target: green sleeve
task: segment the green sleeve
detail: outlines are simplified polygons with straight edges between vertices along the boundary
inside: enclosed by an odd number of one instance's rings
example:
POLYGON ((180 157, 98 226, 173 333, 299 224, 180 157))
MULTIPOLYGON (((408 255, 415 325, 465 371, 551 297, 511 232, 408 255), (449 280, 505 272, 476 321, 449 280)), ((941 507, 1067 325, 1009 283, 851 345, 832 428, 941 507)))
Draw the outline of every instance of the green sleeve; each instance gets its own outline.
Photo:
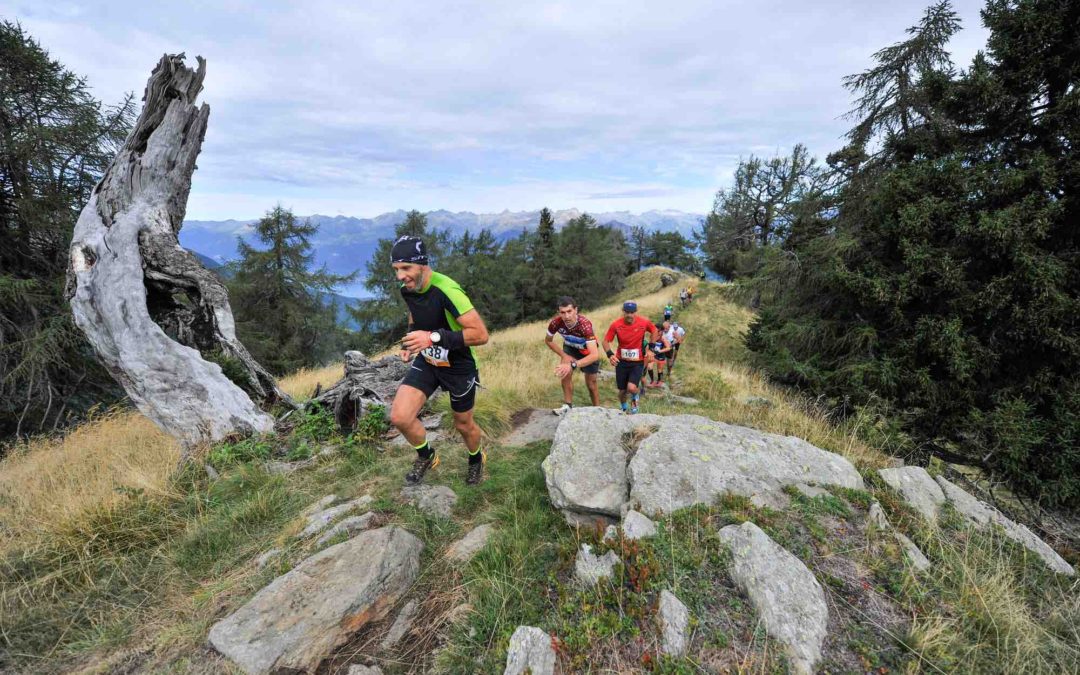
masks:
POLYGON ((443 308, 455 318, 475 308, 471 301, 458 283, 448 277, 439 274, 439 278, 433 278, 433 283, 442 291, 447 306, 443 308))

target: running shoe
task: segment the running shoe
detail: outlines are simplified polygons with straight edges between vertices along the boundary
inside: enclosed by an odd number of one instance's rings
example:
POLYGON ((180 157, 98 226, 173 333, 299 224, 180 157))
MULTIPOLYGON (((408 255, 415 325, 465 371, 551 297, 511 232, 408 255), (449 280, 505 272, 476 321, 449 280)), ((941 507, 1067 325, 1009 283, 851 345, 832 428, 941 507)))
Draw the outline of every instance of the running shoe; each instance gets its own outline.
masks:
POLYGON ((564 402, 561 406, 552 410, 553 413, 558 416, 564 415, 567 412, 572 409, 572 405, 568 404, 564 402))
POLYGON ((427 472, 439 465, 440 461, 439 455, 435 454, 430 459, 424 459, 419 457, 414 461, 413 468, 406 474, 405 479, 406 484, 411 485, 416 485, 422 482, 427 472))
POLYGON ((476 485, 482 482, 484 478, 483 477, 484 466, 486 465, 486 453, 481 450, 481 461, 478 463, 470 463, 468 466, 467 476, 465 481, 467 485, 476 485))

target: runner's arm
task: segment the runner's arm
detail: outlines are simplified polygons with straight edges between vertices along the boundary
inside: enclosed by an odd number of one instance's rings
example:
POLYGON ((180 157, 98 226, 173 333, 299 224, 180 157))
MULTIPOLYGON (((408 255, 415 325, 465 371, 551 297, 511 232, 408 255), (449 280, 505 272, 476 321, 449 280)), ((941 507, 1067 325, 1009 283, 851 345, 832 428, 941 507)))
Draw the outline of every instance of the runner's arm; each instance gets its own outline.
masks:
POLYGON ((477 346, 486 344, 489 339, 489 335, 488 330, 478 311, 474 309, 460 315, 457 319, 462 328, 461 332, 463 336, 465 346, 477 346))
POLYGON ((572 360, 570 356, 566 354, 554 344, 554 335, 548 333, 545 338, 545 345, 560 357, 561 362, 568 363, 572 360))
MULTIPOLYGON (((406 349, 403 345, 399 352, 399 356, 403 362, 407 361, 412 354, 410 350, 406 349)), ((410 310, 408 313, 407 328, 407 335, 412 332, 414 323, 413 317, 410 310)))
POLYGON ((615 336, 613 328, 609 328, 603 339, 602 343, 605 354, 608 354, 609 361, 612 365, 616 365, 618 362, 618 357, 611 348, 611 343, 615 336))
POLYGON ((577 361, 578 369, 588 366, 598 361, 600 357, 600 352, 596 340, 591 340, 586 343, 586 349, 589 351, 586 357, 577 361))

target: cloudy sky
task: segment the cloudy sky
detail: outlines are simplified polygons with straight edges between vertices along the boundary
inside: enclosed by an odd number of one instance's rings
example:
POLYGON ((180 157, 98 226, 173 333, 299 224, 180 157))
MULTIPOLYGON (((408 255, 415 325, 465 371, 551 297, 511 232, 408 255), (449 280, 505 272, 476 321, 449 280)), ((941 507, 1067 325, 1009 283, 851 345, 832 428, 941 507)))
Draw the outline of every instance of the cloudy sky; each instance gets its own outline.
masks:
MULTIPOLYGON (((85 76, 97 98, 114 103, 132 89, 140 94, 151 69, 164 52, 205 56, 209 65, 203 98, 211 107, 210 123, 189 203, 189 219, 255 218, 279 201, 301 215, 316 213, 368 217, 399 208, 467 210, 477 212, 576 207, 587 211, 674 209, 705 213, 717 188, 727 185, 739 157, 770 155, 803 141, 819 157, 840 146, 850 101, 840 78, 868 67, 873 51, 899 40, 923 12, 924 0, 647 1, 473 2, 310 0, 300 3, 236 0, 159 3, 131 0, 93 2, 0 0, 0 17, 17 21, 70 70, 85 76)), ((953 44, 956 63, 963 66, 986 41, 976 0, 953 0, 965 27, 953 44)))

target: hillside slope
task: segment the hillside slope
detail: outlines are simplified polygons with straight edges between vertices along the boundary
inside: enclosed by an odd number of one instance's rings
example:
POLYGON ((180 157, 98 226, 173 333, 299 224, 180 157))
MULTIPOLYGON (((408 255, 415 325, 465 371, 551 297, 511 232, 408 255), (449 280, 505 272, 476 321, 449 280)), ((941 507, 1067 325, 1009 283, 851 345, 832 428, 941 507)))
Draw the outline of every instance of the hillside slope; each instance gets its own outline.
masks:
MULTIPOLYGON (((400 494, 401 478, 412 461, 411 453, 384 440, 381 420, 370 416, 348 440, 338 437, 328 417, 309 414, 288 435, 208 447, 205 457, 217 478, 195 467, 175 471, 176 445, 133 412, 109 412, 60 439, 33 444, 0 463, 0 579, 0 669, 18 672, 231 672, 237 668, 206 645, 212 626, 315 553, 352 536, 343 534, 322 542, 301 534, 306 507, 329 494, 340 502, 370 494, 368 507, 379 525, 410 531, 424 544, 417 575, 393 608, 416 602, 412 628, 397 646, 379 646, 398 611, 369 623, 334 652, 319 672, 346 672, 348 664, 374 661, 386 672, 503 672, 511 636, 519 625, 536 626, 554 638, 560 668, 568 671, 781 672, 792 663, 736 582, 731 554, 717 533, 723 526, 751 521, 795 555, 823 586, 830 618, 821 667, 831 672, 1067 672, 1080 662, 1080 595, 1075 581, 1050 573, 1041 561, 996 533, 971 529, 948 507, 938 525, 928 525, 876 473, 893 463, 857 420, 840 429, 797 397, 769 386, 742 364, 741 335, 751 314, 725 300, 723 287, 703 283, 696 303, 676 317, 689 329, 672 388, 698 404, 650 391, 643 399, 643 414, 688 414, 801 439, 849 459, 865 480, 866 490, 832 488, 814 498, 792 491, 787 507, 760 506, 735 495, 658 517, 659 533, 649 540, 604 542, 600 527, 570 528, 551 502, 541 463, 553 449, 550 440, 511 447, 498 443, 525 408, 550 408, 562 399, 541 321, 496 333, 479 354, 483 390, 477 400, 477 417, 490 438, 489 480, 474 489, 463 485, 464 451, 445 419, 437 447, 444 459, 428 483, 450 487, 458 495, 447 519, 418 508, 400 494), (691 632, 685 656, 663 656, 655 623, 661 591, 671 590, 689 607, 691 632), (611 580, 584 588, 573 581, 576 556, 585 542, 600 554, 610 549, 622 562, 611 580), (879 501, 892 524, 917 544, 933 563, 932 573, 914 572, 894 538, 868 522, 868 508, 879 501), (446 557, 456 541, 482 523, 494 531, 484 548, 466 563, 446 557), (270 456, 295 461, 313 457, 303 468, 285 472, 264 463, 270 456), (256 559, 275 548, 278 552, 260 565, 256 559)), ((655 317, 678 288, 660 289, 658 269, 634 276, 618 299, 588 315, 599 328, 617 318, 622 298, 636 298, 645 315, 655 317)), ((282 386, 301 398, 339 378, 340 366, 287 377, 282 386)), ((614 384, 601 378, 602 406, 616 406, 614 384)), ((587 404, 581 382, 575 390, 577 404, 587 404)))

